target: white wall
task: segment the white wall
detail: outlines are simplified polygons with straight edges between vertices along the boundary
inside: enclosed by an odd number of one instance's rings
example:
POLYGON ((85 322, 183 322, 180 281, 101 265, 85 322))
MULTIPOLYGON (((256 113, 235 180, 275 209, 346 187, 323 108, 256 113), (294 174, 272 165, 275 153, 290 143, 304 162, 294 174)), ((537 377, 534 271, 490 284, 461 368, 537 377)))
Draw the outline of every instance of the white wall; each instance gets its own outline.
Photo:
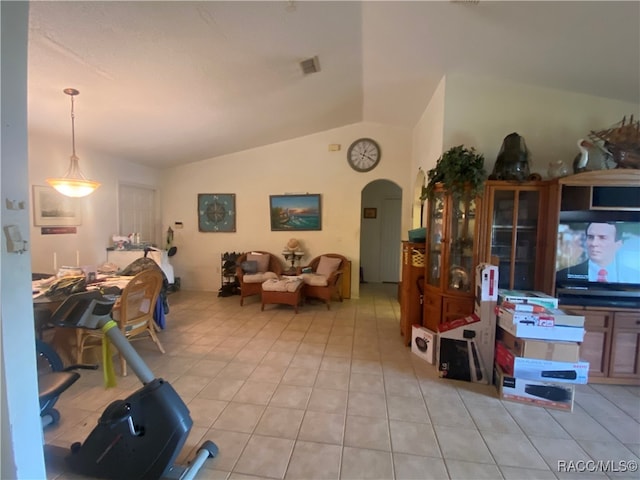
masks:
MULTIPOLYGON (((34 272, 53 273, 53 252, 56 252, 58 266, 76 264, 76 252, 79 252, 81 265, 98 265, 106 261, 106 248, 111 245, 111 235, 130 232, 118 232, 118 182, 155 187, 161 192, 159 187, 161 175, 159 170, 129 162, 81 147, 80 133, 76 132, 76 148, 80 161, 80 168, 88 178, 101 182, 101 186, 91 195, 76 200, 81 204, 82 216, 82 225, 77 227, 77 234, 65 234, 41 235, 41 228, 33 225, 33 206, 30 211, 32 262, 34 272)), ((44 136, 35 131, 29 130, 29 177, 31 185, 47 185, 46 178, 63 176, 69 166, 70 146, 70 138, 50 137, 44 136)), ((159 211, 157 225, 158 235, 154 240, 162 246, 163 236, 159 211)), ((61 112, 61 120, 64 120, 65 112, 61 112)), ((160 196, 157 203, 161 203, 160 196)))
MULTIPOLYGON (((388 179, 400 186, 404 193, 412 188, 408 173, 411 160, 411 140, 410 131, 377 124, 360 123, 320 133, 171 169, 164 172, 163 189, 164 193, 163 214, 165 229, 177 221, 184 222, 184 228, 175 232, 174 242, 179 251, 172 259, 176 275, 181 277, 183 289, 217 291, 220 287, 220 254, 229 251, 263 250, 278 254, 290 237, 299 238, 308 253, 305 262, 322 253, 333 252, 343 254, 352 261, 352 298, 359 295, 359 281, 361 190, 370 182, 377 179, 388 179), (322 231, 271 232, 269 220, 269 195, 286 193, 322 193, 322 231), (202 233, 198 231, 197 212, 197 193, 235 193, 237 216, 236 233, 202 233), (346 160, 347 147, 359 137, 371 137, 379 143, 382 153, 380 164, 371 172, 359 173, 349 167, 346 160), (333 153, 328 150, 328 144, 341 144, 341 150, 333 153)), ((410 195, 403 195, 402 230, 408 229, 411 209, 410 195)))
POLYGON ((513 131, 523 136, 531 153, 530 170, 546 177, 549 162, 561 159, 571 168, 574 158, 579 152, 576 144, 578 139, 586 137, 590 131, 606 128, 633 114, 638 119, 640 111, 640 105, 565 91, 536 87, 493 78, 452 75, 446 77, 446 84, 443 151, 457 145, 473 146, 485 156, 485 169, 491 173, 504 138, 513 131))
POLYGON ((412 182, 418 168, 421 167, 425 174, 431 169, 435 167, 437 160, 443 152, 443 144, 445 109, 446 77, 443 77, 439 83, 423 114, 413 130, 412 135, 412 165, 414 169, 411 173, 412 182))
MULTIPOLYGON (((37 479, 46 478, 42 446, 43 437, 39 414, 33 311, 31 291, 31 264, 29 254, 8 253, 6 239, 2 233, 0 260, 0 381, 1 421, 0 479, 37 479)), ((27 162, 27 41, 29 4, 25 2, 1 2, 2 40, 1 70, 2 136, 0 169, 1 173, 1 212, 2 226, 13 225, 19 227, 25 239, 29 228, 29 196, 27 162), (17 208, 9 208, 6 200, 10 200, 17 208), (21 201, 25 208, 19 207, 21 201)))

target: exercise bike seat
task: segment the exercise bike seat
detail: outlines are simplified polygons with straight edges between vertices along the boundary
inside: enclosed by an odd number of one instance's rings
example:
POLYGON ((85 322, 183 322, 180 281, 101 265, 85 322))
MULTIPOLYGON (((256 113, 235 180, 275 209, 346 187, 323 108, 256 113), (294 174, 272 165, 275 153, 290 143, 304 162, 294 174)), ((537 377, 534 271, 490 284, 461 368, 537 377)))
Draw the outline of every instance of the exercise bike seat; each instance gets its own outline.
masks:
POLYGON ((51 400, 58 397, 62 393, 68 389, 72 385, 80 378, 80 374, 76 372, 66 371, 55 371, 40 375, 39 374, 38 381, 39 396, 40 406, 44 405, 51 400))

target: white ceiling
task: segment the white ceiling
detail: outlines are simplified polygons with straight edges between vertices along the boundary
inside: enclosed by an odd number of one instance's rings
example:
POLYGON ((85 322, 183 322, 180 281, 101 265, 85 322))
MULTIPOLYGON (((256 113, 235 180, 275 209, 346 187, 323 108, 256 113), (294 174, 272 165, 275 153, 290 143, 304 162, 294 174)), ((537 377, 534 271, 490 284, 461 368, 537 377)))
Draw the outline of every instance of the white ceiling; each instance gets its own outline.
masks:
POLYGON ((640 103, 640 2, 495 2, 483 1, 401 2, 290 1, 226 2, 31 2, 28 71, 29 130, 33 132, 70 137, 70 99, 61 91, 68 86, 81 91, 75 102, 77 151, 81 159, 85 148, 98 149, 124 159, 161 168, 196 161, 363 121, 412 127, 420 117, 443 74, 489 75, 541 86, 640 103), (298 62, 318 54, 321 72, 304 77, 298 62))

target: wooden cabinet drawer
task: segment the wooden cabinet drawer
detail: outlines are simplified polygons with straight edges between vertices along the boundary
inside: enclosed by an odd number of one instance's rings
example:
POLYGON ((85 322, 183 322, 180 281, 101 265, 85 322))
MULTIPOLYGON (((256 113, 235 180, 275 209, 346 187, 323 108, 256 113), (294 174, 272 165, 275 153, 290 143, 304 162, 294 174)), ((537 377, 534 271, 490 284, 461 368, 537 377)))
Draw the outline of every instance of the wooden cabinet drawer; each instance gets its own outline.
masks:
POLYGON ((576 314, 585 316, 585 329, 610 328, 612 324, 612 312, 606 312, 584 311, 581 313, 576 313, 576 314))
POLYGON ((473 311, 473 300, 471 299, 444 298, 443 305, 443 309, 445 314, 461 314, 464 316, 471 314, 473 311))
POLYGON ((473 299, 463 298, 451 298, 445 297, 443 300, 443 317, 445 321, 453 320, 467 316, 473 313, 473 306, 474 302, 473 299))
POLYGON ((640 330, 640 312, 615 312, 615 329, 621 328, 630 329, 636 329, 640 330))

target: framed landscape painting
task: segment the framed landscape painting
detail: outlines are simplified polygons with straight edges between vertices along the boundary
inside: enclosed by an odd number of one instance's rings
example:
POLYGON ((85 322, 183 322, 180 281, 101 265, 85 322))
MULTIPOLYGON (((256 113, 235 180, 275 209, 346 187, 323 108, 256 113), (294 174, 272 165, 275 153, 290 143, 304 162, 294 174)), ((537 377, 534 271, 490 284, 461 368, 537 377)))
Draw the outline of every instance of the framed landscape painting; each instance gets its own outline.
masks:
POLYGON ((270 195, 270 209, 271 231, 298 231, 321 230, 321 194, 303 194, 299 195, 270 195))
POLYGON ((51 187, 34 185, 33 188, 34 222, 34 226, 77 226, 82 224, 81 209, 80 199, 67 197, 61 194, 51 187))

